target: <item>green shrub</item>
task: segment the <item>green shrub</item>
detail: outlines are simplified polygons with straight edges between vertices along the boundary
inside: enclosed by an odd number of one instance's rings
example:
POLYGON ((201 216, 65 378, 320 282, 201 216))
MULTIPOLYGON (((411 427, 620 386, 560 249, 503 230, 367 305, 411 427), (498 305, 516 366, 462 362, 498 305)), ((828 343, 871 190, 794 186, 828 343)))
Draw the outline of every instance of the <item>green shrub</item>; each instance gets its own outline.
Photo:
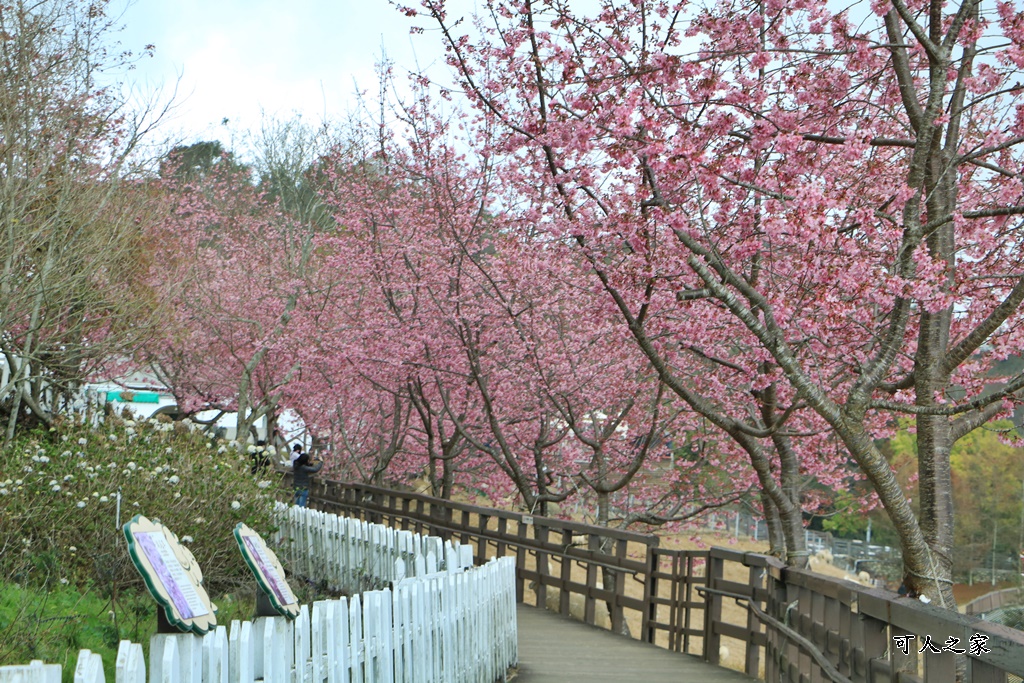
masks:
POLYGON ((228 592, 252 582, 231 534, 234 526, 242 520, 265 535, 273 531, 271 512, 275 496, 282 493, 278 478, 272 471, 259 480, 250 473, 249 455, 221 441, 215 441, 188 423, 172 423, 164 418, 142 421, 110 417, 98 430, 69 422, 47 432, 30 433, 18 440, 0 456, 0 573, 16 584, 43 588, 59 584, 92 585, 102 593, 142 586, 141 580, 130 562, 120 526, 137 514, 161 520, 191 549, 202 569, 210 594, 228 592))

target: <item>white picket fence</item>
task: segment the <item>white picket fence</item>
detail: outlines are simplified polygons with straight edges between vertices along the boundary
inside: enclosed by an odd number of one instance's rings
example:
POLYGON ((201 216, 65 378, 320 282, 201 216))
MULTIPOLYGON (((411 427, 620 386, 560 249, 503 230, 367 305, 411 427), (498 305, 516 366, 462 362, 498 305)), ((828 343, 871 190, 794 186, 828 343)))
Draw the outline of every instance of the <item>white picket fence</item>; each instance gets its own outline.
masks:
POLYGON ((350 594, 383 587, 408 576, 421 576, 439 571, 473 566, 473 547, 382 525, 305 508, 281 505, 278 509, 279 530, 275 538, 279 553, 287 557, 292 571, 300 575, 326 581, 330 589, 350 594))
MULTIPOLYGON (((295 572, 339 588, 372 581, 391 582, 391 587, 354 594, 351 598, 319 601, 302 606, 299 618, 265 617, 219 627, 202 637, 189 634, 156 634, 150 641, 148 676, 141 645, 121 641, 113 680, 117 683, 328 683, 487 683, 504 679, 508 669, 518 663, 514 558, 502 557, 475 568, 468 548, 426 537, 301 508, 282 509, 280 540, 295 572)), ((26 666, 0 667, 0 683, 60 683, 62 667, 34 662, 26 666)), ((74 683, 107 683, 100 656, 82 649, 75 670, 74 683)))

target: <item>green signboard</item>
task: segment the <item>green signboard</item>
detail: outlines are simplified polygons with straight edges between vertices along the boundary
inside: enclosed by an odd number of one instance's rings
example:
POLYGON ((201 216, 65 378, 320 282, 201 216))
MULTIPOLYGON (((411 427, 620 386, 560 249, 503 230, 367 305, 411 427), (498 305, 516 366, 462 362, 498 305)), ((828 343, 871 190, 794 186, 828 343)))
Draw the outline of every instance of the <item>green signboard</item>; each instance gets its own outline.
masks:
POLYGON ((155 392, 138 392, 124 390, 120 391, 107 391, 107 402, 124 402, 147 403, 159 403, 159 394, 155 392))
POLYGON ((253 573, 260 588, 264 593, 277 613, 290 619, 296 619, 300 612, 298 601, 285 578, 285 572, 276 555, 267 545, 259 534, 243 523, 239 523, 234 530, 234 535, 245 562, 253 573))
POLYGON ((129 554, 152 596, 164 610, 167 622, 179 630, 202 635, 216 627, 216 609, 202 585, 202 573, 191 551, 179 543, 177 537, 164 526, 141 515, 137 515, 123 526, 123 531, 128 543, 129 554))

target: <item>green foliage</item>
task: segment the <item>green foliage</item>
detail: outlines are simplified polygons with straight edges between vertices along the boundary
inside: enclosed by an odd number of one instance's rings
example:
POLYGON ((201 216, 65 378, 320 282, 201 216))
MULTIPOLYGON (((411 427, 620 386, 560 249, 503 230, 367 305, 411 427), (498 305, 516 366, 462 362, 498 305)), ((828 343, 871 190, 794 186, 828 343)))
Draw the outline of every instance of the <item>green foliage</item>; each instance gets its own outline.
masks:
POLYGON ((52 431, 30 433, 15 441, 0 460, 0 574, 19 585, 46 588, 61 584, 92 585, 107 593, 143 585, 127 554, 121 526, 137 513, 161 520, 189 546, 203 570, 206 584, 211 593, 229 591, 252 580, 233 542, 232 529, 240 520, 265 533, 272 531, 271 510, 280 483, 272 473, 259 482, 250 473, 249 457, 224 443, 214 442, 188 425, 161 420, 135 421, 110 417, 98 431, 74 424, 64 424, 52 431))
POLYGON ((956 511, 955 542, 958 549, 958 559, 962 569, 969 570, 988 565, 994 550, 998 558, 1017 554, 1024 532, 1022 512, 1024 468, 1024 450, 1004 442, 1002 430, 1013 428, 1007 420, 972 432, 957 442, 951 455, 954 501, 956 511))
POLYGON ((851 492, 840 490, 836 494, 833 504, 834 512, 822 520, 822 528, 841 537, 850 538, 863 538, 866 532, 868 524, 868 517, 863 510, 862 505, 863 495, 855 495, 851 492))
MULTIPOLYGON (((1004 420, 977 429, 961 438, 953 447, 950 459, 953 484, 953 499, 955 514, 954 540, 957 550, 954 560, 954 570, 962 575, 983 568, 990 567, 994 550, 998 562, 1017 553, 1024 539, 1024 450, 1008 442, 1015 433, 1011 422, 1004 420)), ((886 449, 890 462, 913 499, 917 499, 916 482, 908 475, 916 470, 917 445, 916 434, 902 429, 889 442, 886 449)))
POLYGON ((162 177, 175 176, 188 182, 201 181, 211 174, 215 168, 220 168, 227 166, 233 172, 245 172, 246 168, 235 160, 233 154, 224 149, 221 141, 201 141, 188 145, 180 145, 173 148, 167 155, 161 164, 160 173, 162 177))
MULTIPOLYGON (((50 589, 9 584, 0 584, 0 665, 28 663, 32 658, 63 665, 63 681, 72 682, 79 649, 88 649, 101 655, 108 677, 114 672, 117 650, 120 640, 125 639, 141 644, 147 657, 150 637, 156 632, 156 604, 148 595, 134 590, 112 596, 90 584, 82 588, 58 584, 50 589)), ((217 598, 219 623, 228 624, 233 619, 251 619, 255 606, 255 592, 223 595, 217 598)))
POLYGON ((73 669, 79 648, 86 648, 102 654, 105 670, 112 672, 119 634, 110 615, 110 602, 91 590, 80 591, 68 586, 32 589, 10 584, 0 585, 0 664, 24 664, 33 659, 62 664, 65 670, 65 680, 70 680, 66 671, 73 669))

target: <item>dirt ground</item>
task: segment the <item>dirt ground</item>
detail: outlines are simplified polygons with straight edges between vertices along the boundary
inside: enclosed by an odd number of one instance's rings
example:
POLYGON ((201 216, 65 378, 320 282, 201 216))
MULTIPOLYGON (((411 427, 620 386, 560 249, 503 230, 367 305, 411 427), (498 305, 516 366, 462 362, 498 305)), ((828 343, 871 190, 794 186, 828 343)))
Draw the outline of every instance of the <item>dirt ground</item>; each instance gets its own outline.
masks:
POLYGON ((954 584, 953 590, 957 603, 961 608, 969 602, 988 593, 1005 589, 1018 587, 1018 582, 1001 582, 994 584, 988 581, 979 581, 972 585, 964 584, 954 584))

